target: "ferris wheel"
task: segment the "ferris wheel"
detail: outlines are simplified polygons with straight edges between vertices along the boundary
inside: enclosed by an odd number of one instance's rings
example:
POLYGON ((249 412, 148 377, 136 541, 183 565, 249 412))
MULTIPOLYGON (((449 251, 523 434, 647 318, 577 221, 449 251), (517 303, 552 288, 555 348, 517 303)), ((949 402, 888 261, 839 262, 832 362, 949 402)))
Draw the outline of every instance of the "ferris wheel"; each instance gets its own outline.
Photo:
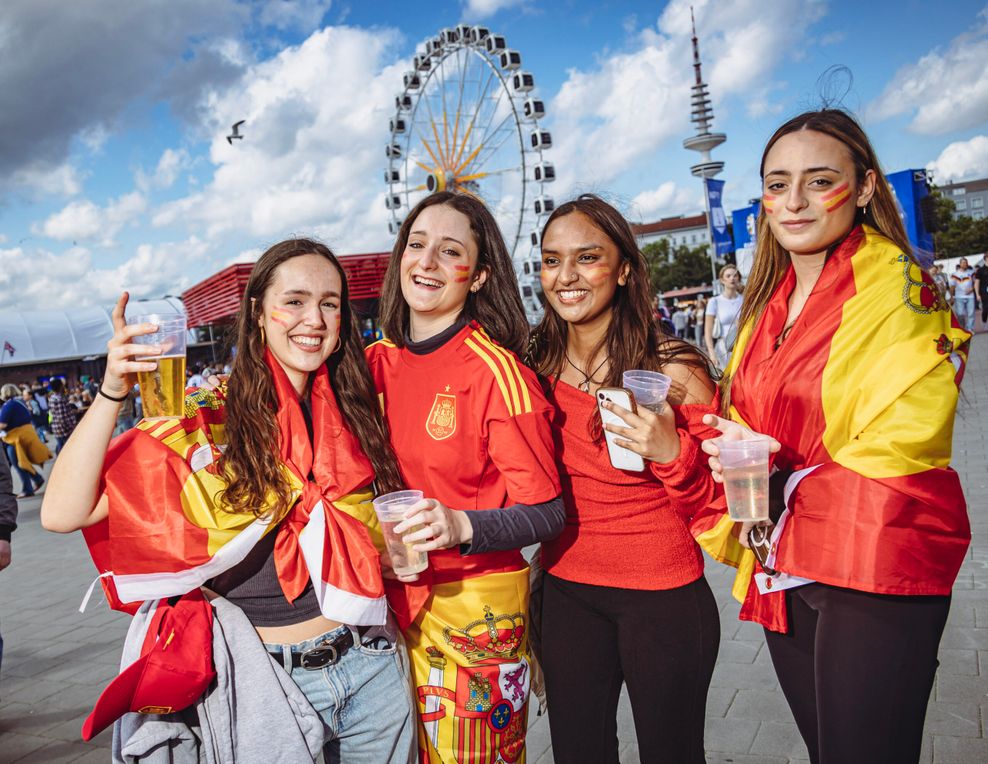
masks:
POLYGON ((396 235, 407 212, 425 195, 446 189, 478 196, 495 215, 512 258, 530 318, 542 308, 535 294, 540 259, 538 255, 540 225, 555 205, 545 186, 556 178, 555 166, 543 157, 552 144, 551 134, 538 124, 545 114, 544 102, 533 95, 534 75, 523 69, 520 52, 508 48, 505 38, 479 26, 458 25, 426 40, 413 59, 413 69, 404 75, 403 90, 395 99, 395 113, 389 122, 390 140, 386 148, 388 163, 384 178, 388 186, 386 205, 391 212, 389 230, 396 235))

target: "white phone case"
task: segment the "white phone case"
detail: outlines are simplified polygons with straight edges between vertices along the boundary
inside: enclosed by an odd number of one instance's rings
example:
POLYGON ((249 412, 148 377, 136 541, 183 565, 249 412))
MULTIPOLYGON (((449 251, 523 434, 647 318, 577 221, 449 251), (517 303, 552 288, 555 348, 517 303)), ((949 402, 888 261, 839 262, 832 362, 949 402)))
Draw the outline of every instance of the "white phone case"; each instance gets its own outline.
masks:
MULTIPOLYGON (((619 426, 626 426, 625 422, 617 415, 604 409, 602 405, 606 400, 635 413, 636 407, 632 393, 625 388, 609 387, 601 387, 597 393, 597 404, 603 424, 613 424, 619 426)), ((620 470, 640 472, 645 470, 644 458, 638 454, 613 442, 620 436, 605 430, 605 439, 610 461, 613 467, 620 470)))

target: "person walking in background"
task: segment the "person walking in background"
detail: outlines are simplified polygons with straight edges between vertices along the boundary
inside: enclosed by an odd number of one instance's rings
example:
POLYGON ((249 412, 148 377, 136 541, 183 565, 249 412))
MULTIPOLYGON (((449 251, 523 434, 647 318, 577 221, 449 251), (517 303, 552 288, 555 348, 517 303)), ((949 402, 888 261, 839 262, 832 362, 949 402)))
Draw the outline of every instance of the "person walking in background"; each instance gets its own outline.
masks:
POLYGON ((40 439, 34 426, 30 409, 23 399, 21 390, 16 385, 7 383, 0 388, 0 397, 4 402, 0 410, 0 430, 5 431, 3 438, 6 447, 7 459, 17 472, 21 481, 21 492, 17 498, 27 498, 33 496, 44 482, 44 478, 34 466, 43 464, 52 456, 49 450, 40 439))
POLYGON ((43 443, 45 440, 45 428, 46 422, 42 420, 43 415, 40 405, 34 393, 31 388, 26 387, 22 389, 21 399, 30 412, 32 423, 39 438, 43 443))
POLYGON ((735 265, 729 264, 720 268, 719 277, 722 287, 722 293, 712 298, 706 305, 704 323, 704 341, 708 356, 715 362, 720 370, 725 368, 736 338, 737 330, 737 322, 743 300, 740 293, 741 285, 740 273, 735 265))
POLYGON ((702 294, 697 296, 694 308, 693 336, 692 341, 697 347, 703 348, 705 344, 704 335, 707 300, 702 294))
POLYGON ((975 272, 969 265, 967 258, 961 257, 957 267, 951 277, 951 289, 953 297, 953 308, 958 317, 963 328, 968 331, 972 331, 974 323, 976 294, 974 281, 975 277, 975 272))
POLYGON ((916 764, 954 582, 971 540, 970 525, 958 474, 949 468, 954 418, 970 337, 936 293, 933 283, 913 256, 895 198, 867 136, 853 117, 839 109, 804 112, 778 128, 762 155, 763 203, 758 222, 757 247, 740 320, 741 331, 723 383, 731 419, 705 418, 724 434, 703 444, 718 480, 724 479, 718 449, 722 441, 769 437, 776 451, 769 493, 779 499, 769 512, 775 524, 759 568, 747 545, 752 523, 737 525, 726 515, 698 539, 715 557, 741 564, 733 590, 742 601, 741 619, 760 622, 777 676, 814 764, 916 764))
MULTIPOLYGON (((0 573, 10 565, 12 557, 11 546, 11 535, 17 526, 18 506, 12 491, 12 479, 10 471, 6 466, 0 466, 0 573)), ((0 668, 2 668, 2 662, 4 642, 0 633, 0 668)))
POLYGON ((929 272, 932 279, 944 300, 948 304, 952 302, 952 297, 949 280, 947 276, 943 271, 943 267, 935 263, 930 268, 929 272))
POLYGON ((673 313, 671 319, 675 332, 675 336, 680 339, 685 338, 686 330, 689 320, 689 316, 686 309, 677 306, 673 309, 673 313))
POLYGON ((64 393, 64 383, 61 378, 55 377, 50 380, 51 394, 49 398, 49 406, 51 417, 51 429, 55 439, 55 455, 57 456, 74 429, 78 419, 78 409, 68 401, 64 393))
POLYGON ((541 283, 548 304, 544 319, 534 332, 528 357, 545 380, 546 395, 555 412, 553 432, 567 518, 562 535, 543 544, 542 663, 545 673, 553 757, 558 764, 618 762, 617 707, 622 684, 628 687, 641 761, 702 764, 706 698, 719 646, 718 606, 703 574, 703 556, 688 527, 689 519, 719 494, 699 447, 701 439, 716 433, 701 423, 703 415, 717 410, 716 390, 706 358, 693 346, 663 334, 649 318, 647 265, 627 221, 613 206, 590 194, 556 207, 543 229, 541 283), (647 466, 639 473, 611 466, 595 397, 602 386, 621 387, 624 370, 641 369, 665 373, 674 381, 667 402, 660 412, 609 407, 627 426, 606 428, 621 435, 617 443, 642 456, 647 466))
POLYGON ((980 302, 981 320, 983 328, 988 322, 988 253, 985 253, 980 264, 975 270, 975 291, 980 302))

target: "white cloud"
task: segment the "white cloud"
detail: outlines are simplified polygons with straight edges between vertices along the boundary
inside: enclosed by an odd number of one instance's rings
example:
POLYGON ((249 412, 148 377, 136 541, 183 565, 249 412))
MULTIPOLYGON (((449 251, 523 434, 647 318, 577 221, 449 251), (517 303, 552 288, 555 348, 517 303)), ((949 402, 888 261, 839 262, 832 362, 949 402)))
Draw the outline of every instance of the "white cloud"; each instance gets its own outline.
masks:
POLYGON ((908 129, 921 134, 936 135, 983 125, 988 118, 988 9, 981 11, 979 23, 970 31, 956 37, 945 50, 934 49, 922 56, 916 63, 905 66, 896 73, 883 92, 869 107, 869 119, 880 120, 904 114, 914 115, 908 129))
POLYGON ((259 21, 264 25, 274 27, 281 30, 297 29, 307 32, 319 26, 324 16, 331 6, 331 0, 269 0, 260 8, 259 21))
POLYGON ((927 169, 933 172, 936 183, 940 185, 950 182, 988 175, 988 135, 978 135, 966 141, 953 142, 946 147, 937 158, 926 165, 927 169))
POLYGON ((632 199, 629 211, 629 218, 637 222, 653 222, 659 218, 689 213, 694 214, 698 207, 702 208, 704 203, 702 196, 697 190, 693 191, 680 187, 673 181, 666 181, 656 188, 641 192, 632 199))
POLYGON ((73 247, 60 254, 45 250, 26 250, 20 247, 0 250, 0 309, 44 307, 50 309, 113 304, 125 288, 135 298, 150 298, 179 293, 192 284, 185 264, 189 258, 204 257, 208 246, 194 236, 185 241, 156 244, 141 244, 127 261, 113 268, 95 268, 93 251, 84 247, 73 247))
POLYGON ((106 207, 100 207, 89 200, 80 200, 74 201, 44 221, 42 225, 33 227, 33 231, 57 240, 68 241, 98 240, 103 246, 111 245, 116 234, 128 223, 145 211, 147 204, 145 197, 137 190, 111 201, 106 207))
POLYGON ((480 20, 488 18, 505 9, 526 4, 527 0, 466 0, 463 3, 463 17, 468 20, 480 20))
POLYGON ((263 252, 262 248, 249 248, 238 253, 238 254, 224 262, 222 267, 225 268, 235 264, 248 263, 256 262, 263 252))
MULTIPOLYGON (((690 0, 673 0, 661 15, 656 30, 646 29, 639 35, 636 48, 601 59, 597 67, 581 70, 573 69, 549 108, 556 144, 553 153, 563 193, 578 184, 605 184, 656 152, 670 140, 679 140, 689 132, 690 90, 685 84, 692 71, 690 0)), ((730 96, 758 92, 765 94, 755 108, 765 114, 774 108, 767 101, 766 79, 786 55, 793 55, 810 25, 821 18, 825 10, 824 0, 786 1, 767 5, 756 0, 694 0, 706 76, 716 103, 730 96)))
POLYGON ((192 163, 188 151, 184 149, 176 149, 168 148, 162 154, 152 175, 148 176, 141 168, 135 174, 135 182, 139 189, 145 193, 152 188, 168 189, 173 185, 181 172, 189 168, 192 163))
POLYGON ((406 62, 388 63, 400 41, 396 31, 332 27, 316 32, 298 46, 287 48, 274 58, 251 67, 235 85, 208 95, 210 120, 203 128, 213 135, 209 156, 216 170, 200 191, 160 206, 151 218, 155 227, 185 225, 212 241, 232 234, 248 234, 253 240, 273 241, 295 232, 315 233, 346 252, 388 247, 387 216, 380 177, 395 93, 399 91, 406 62), (244 118, 243 139, 230 146, 225 138, 231 123, 244 118))

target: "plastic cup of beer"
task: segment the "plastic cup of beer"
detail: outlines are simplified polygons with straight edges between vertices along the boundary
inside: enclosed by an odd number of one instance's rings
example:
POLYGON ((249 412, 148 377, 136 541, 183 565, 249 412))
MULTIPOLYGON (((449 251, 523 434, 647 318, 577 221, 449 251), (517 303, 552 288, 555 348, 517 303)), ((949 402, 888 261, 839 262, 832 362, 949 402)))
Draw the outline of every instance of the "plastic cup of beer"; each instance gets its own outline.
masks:
POLYGON ((638 406, 659 414, 662 410, 671 384, 671 378, 663 373, 645 370, 626 370, 622 376, 622 386, 631 391, 638 406))
POLYGON ((186 379, 186 345, 187 327, 185 315, 176 314, 147 314, 133 317, 127 322, 133 324, 153 324, 158 328, 154 333, 137 336, 132 340, 137 345, 161 345, 162 351, 159 356, 137 357, 141 361, 157 361, 157 367, 154 371, 138 372, 138 380, 145 419, 181 418, 184 414, 184 395, 186 379))
POLYGON ((717 442, 730 518, 735 521, 769 521, 769 439, 757 439, 721 441, 717 442))
MULTIPOLYGON (((374 499, 373 503, 382 531, 394 572, 399 575, 407 575, 420 573, 428 567, 428 553, 413 549, 414 543, 405 543, 403 536, 394 532, 394 527, 404 520, 411 507, 423 499, 423 492, 419 490, 403 490, 385 494, 374 499)), ((419 525, 409 529, 406 535, 418 530, 423 526, 419 525)))

